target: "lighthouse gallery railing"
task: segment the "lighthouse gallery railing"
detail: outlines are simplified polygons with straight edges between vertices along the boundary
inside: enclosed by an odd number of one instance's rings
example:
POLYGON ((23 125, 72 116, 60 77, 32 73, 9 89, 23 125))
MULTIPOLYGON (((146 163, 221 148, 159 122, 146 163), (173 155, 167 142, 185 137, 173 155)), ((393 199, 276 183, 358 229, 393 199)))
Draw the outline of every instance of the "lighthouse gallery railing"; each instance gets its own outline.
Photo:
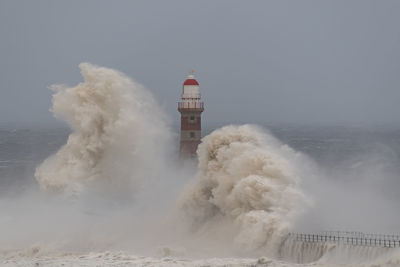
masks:
POLYGON ((186 102, 187 101, 183 102, 178 102, 178 109, 204 109, 204 102, 200 102, 196 101, 186 102))

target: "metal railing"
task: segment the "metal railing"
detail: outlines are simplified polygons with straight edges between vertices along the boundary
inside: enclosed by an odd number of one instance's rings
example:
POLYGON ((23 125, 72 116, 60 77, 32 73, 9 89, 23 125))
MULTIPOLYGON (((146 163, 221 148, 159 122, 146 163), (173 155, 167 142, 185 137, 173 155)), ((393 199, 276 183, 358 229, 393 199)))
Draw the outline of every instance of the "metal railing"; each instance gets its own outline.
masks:
POLYGON ((193 101, 191 102, 178 102, 178 109, 199 109, 204 110, 204 102, 193 101))
POLYGON ((370 239, 377 239, 396 240, 400 240, 400 236, 398 235, 380 234, 376 234, 366 233, 354 231, 324 231, 320 234, 323 235, 333 235, 343 237, 356 237, 370 239))
POLYGON ((342 244, 358 246, 383 247, 388 248, 393 248, 400 247, 400 237, 397 235, 366 234, 359 232, 350 232, 330 231, 328 232, 324 232, 321 234, 314 234, 292 233, 289 234, 289 238, 293 239, 296 241, 308 243, 313 242, 318 242, 320 243, 325 242, 342 244))

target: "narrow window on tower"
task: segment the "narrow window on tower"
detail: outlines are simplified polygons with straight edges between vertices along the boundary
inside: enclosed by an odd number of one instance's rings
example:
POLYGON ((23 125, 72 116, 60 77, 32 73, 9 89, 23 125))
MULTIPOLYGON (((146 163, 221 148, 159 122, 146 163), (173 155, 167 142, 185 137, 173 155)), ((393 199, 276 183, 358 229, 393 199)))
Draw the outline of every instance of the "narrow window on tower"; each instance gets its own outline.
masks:
POLYGON ((195 137, 195 133, 194 132, 190 132, 190 138, 194 138, 195 137))
POLYGON ((195 116, 191 116, 190 115, 189 120, 191 123, 195 122, 195 116))

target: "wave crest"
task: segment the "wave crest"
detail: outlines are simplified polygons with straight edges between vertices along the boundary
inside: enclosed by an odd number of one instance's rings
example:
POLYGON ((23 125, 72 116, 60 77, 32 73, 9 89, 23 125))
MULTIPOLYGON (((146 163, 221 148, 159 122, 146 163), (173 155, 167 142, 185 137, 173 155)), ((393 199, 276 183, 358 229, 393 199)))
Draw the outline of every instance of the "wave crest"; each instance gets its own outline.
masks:
POLYGON ((83 63, 79 65, 84 82, 70 88, 58 85, 51 87, 54 91, 52 112, 56 117, 64 120, 68 123, 72 130, 67 142, 57 153, 46 160, 36 171, 35 176, 43 191, 66 191, 76 194, 86 189, 86 185, 102 184, 118 192, 131 191, 134 187, 135 177, 145 177, 151 175, 157 164, 162 163, 161 157, 165 157, 166 148, 170 141, 170 131, 166 125, 166 118, 151 94, 140 85, 118 71, 93 65, 88 63, 83 63))
POLYGON ((204 138, 198 149, 199 165, 199 170, 195 180, 186 191, 180 202, 184 217, 192 224, 192 230, 204 232, 211 231, 217 227, 225 228, 229 222, 233 233, 233 242, 245 251, 255 251, 267 248, 274 253, 293 225, 295 217, 302 211, 306 198, 300 189, 298 176, 296 168, 285 159, 289 156, 294 157, 295 152, 287 146, 281 144, 270 135, 255 126, 249 125, 241 126, 227 126, 217 130, 204 138))

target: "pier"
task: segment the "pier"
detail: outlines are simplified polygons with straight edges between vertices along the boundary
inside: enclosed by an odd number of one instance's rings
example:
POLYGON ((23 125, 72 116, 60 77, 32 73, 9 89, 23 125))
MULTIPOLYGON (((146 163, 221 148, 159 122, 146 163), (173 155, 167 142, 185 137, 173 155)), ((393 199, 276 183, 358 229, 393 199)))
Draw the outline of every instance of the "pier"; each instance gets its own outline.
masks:
POLYGON ((378 234, 367 234, 360 232, 333 231, 332 231, 326 231, 319 234, 297 233, 290 233, 287 239, 292 239, 290 240, 306 243, 332 243, 349 245, 358 246, 379 247, 386 248, 396 248, 400 247, 400 236, 396 235, 378 234))

